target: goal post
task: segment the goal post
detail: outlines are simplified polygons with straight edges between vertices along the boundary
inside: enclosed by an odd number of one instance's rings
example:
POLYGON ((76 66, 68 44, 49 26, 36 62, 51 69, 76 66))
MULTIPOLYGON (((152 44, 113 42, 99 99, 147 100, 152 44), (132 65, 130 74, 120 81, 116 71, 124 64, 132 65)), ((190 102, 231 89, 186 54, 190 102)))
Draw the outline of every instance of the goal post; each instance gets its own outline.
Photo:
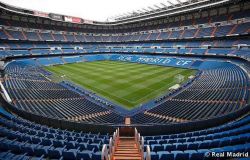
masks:
POLYGON ((174 78, 176 83, 178 83, 178 84, 183 82, 185 77, 186 76, 180 75, 182 74, 177 74, 174 78))

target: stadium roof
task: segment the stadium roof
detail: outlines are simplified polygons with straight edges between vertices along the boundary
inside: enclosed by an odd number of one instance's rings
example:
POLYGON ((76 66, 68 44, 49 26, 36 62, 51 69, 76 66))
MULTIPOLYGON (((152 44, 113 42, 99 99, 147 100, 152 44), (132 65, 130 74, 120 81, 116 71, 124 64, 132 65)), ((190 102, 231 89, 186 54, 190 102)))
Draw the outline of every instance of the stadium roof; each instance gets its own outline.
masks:
POLYGON ((87 1, 81 0, 0 0, 2 2, 11 5, 27 9, 40 11, 44 12, 61 14, 66 15, 79 17, 85 19, 93 20, 98 21, 113 21, 118 19, 121 17, 132 16, 130 15, 138 14, 144 12, 148 12, 162 8, 183 3, 189 0, 130 0, 91 0, 87 1))

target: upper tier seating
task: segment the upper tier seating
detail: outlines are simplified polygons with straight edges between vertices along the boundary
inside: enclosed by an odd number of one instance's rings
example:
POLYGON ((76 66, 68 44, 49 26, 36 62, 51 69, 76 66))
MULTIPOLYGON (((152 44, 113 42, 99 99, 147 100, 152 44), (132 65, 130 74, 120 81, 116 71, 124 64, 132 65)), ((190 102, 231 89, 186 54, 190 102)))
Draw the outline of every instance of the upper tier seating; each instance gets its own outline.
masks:
MULTIPOLYGON (((0 47, 4 48, 6 49, 0 50, 0 58, 18 56, 41 55, 67 54, 97 53, 104 53, 108 52, 114 53, 133 52, 156 53, 160 53, 173 54, 171 53, 180 54, 186 54, 209 55, 216 55, 233 56, 237 56, 245 58, 249 58, 250 54, 248 53, 250 52, 248 47, 245 47, 250 45, 250 41, 247 39, 237 39, 233 40, 225 40, 203 41, 192 41, 194 42, 187 41, 177 42, 139 43, 132 43, 110 44, 105 43, 101 44, 67 44, 43 43, 39 44, 35 43, 0 43, 0 47), (237 45, 241 45, 243 47, 238 48, 237 45), (212 47, 206 47, 210 45, 212 47)), ((41 64, 46 64, 47 59, 41 62, 41 64)), ((62 63, 61 60, 57 60, 59 65, 62 63)), ((52 62, 55 59, 51 59, 52 62)))
MULTIPOLYGON (((21 28, 17 30, 5 28, 0 28, 0 39, 19 40, 42 41, 56 41, 79 42, 114 42, 137 41, 160 40, 178 39, 195 38, 215 37, 219 37, 237 35, 242 35, 249 34, 250 30, 249 26, 250 22, 246 21, 239 21, 232 24, 233 20, 243 18, 247 19, 249 14, 249 10, 244 10, 246 11, 232 13, 228 15, 221 15, 204 18, 200 18, 192 20, 186 20, 178 22, 172 22, 164 25, 154 26, 149 29, 151 30, 155 30, 155 33, 150 32, 142 33, 138 31, 148 31, 147 27, 143 28, 137 28, 132 31, 138 33, 134 34, 129 30, 123 29, 124 30, 115 31, 116 35, 110 35, 114 32, 111 30, 108 36, 106 31, 102 34, 94 34, 85 31, 86 34, 79 33, 75 32, 74 34, 70 33, 71 34, 67 33, 67 29, 58 27, 52 29, 51 26, 42 25, 38 25, 30 23, 21 24, 19 22, 1 19, 0 24, 7 26, 16 26, 21 28), (39 32, 35 31, 23 31, 22 27, 27 28, 35 28, 43 30, 39 32), (59 33, 50 31, 55 29, 57 30, 66 31, 59 33), (159 32, 159 29, 165 29, 165 31, 159 32), (129 33, 127 34, 117 34, 118 33, 129 33), (225 23, 218 24, 223 21, 225 23), (212 24, 216 22, 216 25, 212 24), (49 31, 43 31, 47 29, 49 31)), ((81 28, 79 28, 79 32, 81 32, 81 28)))
POLYGON ((78 42, 115 42, 138 41, 159 40, 182 39, 195 38, 218 37, 220 37, 239 34, 240 35, 249 34, 249 22, 247 23, 239 24, 223 26, 214 27, 210 27, 194 29, 190 29, 174 31, 160 32, 151 34, 151 33, 140 34, 130 35, 124 35, 114 36, 110 35, 108 36, 96 35, 92 36, 84 35, 77 35, 77 33, 74 35, 64 34, 42 33, 31 32, 21 31, 15 31, 4 29, 0 31, 0 39, 7 39, 11 40, 16 39, 20 40, 41 41, 55 41, 78 42))

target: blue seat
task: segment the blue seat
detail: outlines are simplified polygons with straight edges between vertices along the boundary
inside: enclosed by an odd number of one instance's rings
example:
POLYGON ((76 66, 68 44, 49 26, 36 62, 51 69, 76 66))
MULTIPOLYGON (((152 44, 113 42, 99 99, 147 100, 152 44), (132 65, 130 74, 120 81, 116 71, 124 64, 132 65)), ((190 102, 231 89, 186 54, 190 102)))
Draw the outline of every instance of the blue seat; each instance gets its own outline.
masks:
POLYGON ((47 133, 46 136, 48 138, 54 139, 55 137, 55 135, 51 133, 47 133))
POLYGON ((163 146, 159 144, 154 144, 156 145, 151 145, 152 149, 152 151, 156 152, 160 151, 164 151, 164 146, 163 146))
POLYGON ((64 140, 53 140, 53 146, 57 148, 60 147, 64 147, 64 140))
POLYGON ((78 150, 86 150, 87 149, 87 145, 89 144, 85 143, 81 143, 83 142, 76 144, 76 147, 80 149, 78 150))
POLYGON ((51 146, 52 145, 52 141, 49 139, 40 139, 43 141, 39 144, 42 145, 47 146, 51 146))
POLYGON ((21 145, 21 149, 23 153, 27 153, 29 155, 33 156, 34 154, 34 150, 35 146, 30 144, 26 144, 22 146, 21 145))
POLYGON ((171 134, 169 138, 172 139, 177 138, 177 134, 173 134, 172 136, 171 134))
POLYGON ((228 149, 226 148, 233 147, 233 152, 245 152, 246 150, 246 148, 247 144, 240 144, 242 145, 229 146, 223 147, 221 148, 225 148, 226 151, 228 149))
POLYGON ((204 158, 204 153, 200 153, 196 152, 198 153, 191 153, 190 158, 190 160, 203 160, 204 158))
POLYGON ((204 136, 200 137, 198 137, 197 136, 196 141, 203 141, 204 140, 204 136))
POLYGON ((93 143, 99 144, 103 144, 103 140, 98 138, 99 139, 95 139, 94 138, 93 143))
POLYGON ((56 139, 61 140, 65 139, 64 138, 64 135, 58 135, 57 134, 56 139))
POLYGON ((159 160, 159 155, 155 152, 151 152, 150 154, 151 160, 159 160))
POLYGON ((185 150, 184 153, 188 153, 189 155, 189 159, 191 156, 191 154, 196 153, 198 152, 195 150, 185 150))
POLYGON ((176 156, 177 153, 183 153, 183 151, 175 150, 170 152, 172 153, 176 156))
POLYGON ((67 150, 71 149, 75 149, 76 147, 75 146, 75 142, 74 141, 70 141, 65 143, 66 147, 66 149, 69 149, 67 150))
POLYGON ((193 142, 197 139, 194 137, 190 137, 192 138, 188 138, 187 141, 188 142, 193 142))
POLYGON ((228 146, 221 148, 223 151, 224 152, 233 152, 234 151, 234 147, 232 146, 228 146))
POLYGON ((8 151, 9 149, 9 144, 6 142, 0 142, 0 150, 4 152, 4 151, 8 151))
POLYGON ((168 140, 164 139, 160 140, 157 142, 160 144, 167 144, 168 142, 168 140))
POLYGON ((197 150, 198 149, 198 145, 200 144, 194 143, 190 143, 187 148, 189 150, 197 150))
POLYGON ((172 144, 173 143, 177 143, 177 139, 169 139, 168 143, 172 144))
POLYGON ((231 140, 230 146, 231 145, 235 145, 244 143, 246 142, 242 139, 239 138, 241 137, 233 137, 231 140))
POLYGON ((182 143, 186 142, 187 139, 183 138, 177 140, 178 143, 182 143))
POLYGON ((220 143, 220 140, 214 140, 210 142, 209 148, 215 148, 219 147, 220 143))
POLYGON ((59 159, 62 155, 62 151, 65 149, 63 148, 52 148, 48 150, 48 156, 52 159, 59 159))
POLYGON ((76 139, 72 136, 68 136, 67 139, 69 141, 74 141, 76 139))
POLYGON ((182 151, 187 150, 187 144, 180 144, 178 145, 177 146, 177 150, 181 150, 182 151))
MULTIPOLYGON (((245 147, 245 152, 250 152, 250 143, 248 143, 244 145, 245 147)), ((242 146, 242 145, 241 144, 241 146, 242 146)), ((239 148, 239 147, 238 146, 238 148, 239 148)), ((240 149, 240 151, 241 151, 241 150, 240 149)))
POLYGON ((144 139, 144 140, 148 141, 146 140, 153 140, 153 137, 151 136, 145 136, 144 139))
POLYGON ((229 138, 223 138, 222 140, 221 138, 220 147, 229 146, 230 144, 231 139, 229 138))
POLYGON ((159 143, 155 140, 148 140, 147 143, 150 145, 157 144, 159 143))
POLYGON ((175 157, 175 160, 188 160, 189 158, 189 154, 187 153, 177 153, 175 157))
POLYGON ((198 149, 197 152, 200 153, 205 153, 212 152, 208 149, 198 149))
POLYGON ((102 152, 97 152, 92 154, 92 159, 97 160, 101 160, 101 158, 102 152))
POLYGON ((100 145, 98 144, 90 144, 88 145, 87 146, 87 150, 94 151, 95 152, 99 151, 99 149, 100 145))
POLYGON ((22 141, 25 142, 32 143, 32 137, 30 136, 26 136, 26 135, 22 137, 22 141))
POLYGON ((159 154, 159 159, 162 160, 174 160, 174 155, 175 154, 164 151, 160 151, 162 152, 157 152, 158 156, 159 154))
POLYGON ((88 142, 89 144, 93 143, 94 138, 86 138, 85 137, 84 142, 88 142))
POLYGON ((199 149, 205 149, 209 148, 210 142, 206 141, 208 142, 203 142, 199 144, 199 149))
POLYGON ((154 140, 158 140, 162 139, 161 136, 154 136, 153 138, 154 140))
POLYGON ((62 151, 62 155, 64 159, 71 160, 75 160, 76 158, 76 150, 74 149, 68 149, 70 150, 66 150, 62 151))
POLYGON ((80 152, 77 152, 76 157, 78 160, 84 159, 85 160, 91 160, 93 158, 94 160, 94 157, 99 158, 100 157, 99 154, 93 155, 93 157, 91 157, 91 153, 92 154, 94 153, 90 151, 84 151, 80 152))
POLYGON ((175 150, 176 150, 176 146, 174 145, 167 144, 167 146, 165 143, 164 148, 165 151, 170 151, 168 152, 175 150))
POLYGON ((47 155, 47 150, 43 148, 40 146, 35 148, 34 149, 34 155, 37 156, 47 155))
MULTIPOLYGON (((19 154, 23 153, 22 152, 21 147, 20 148, 21 144, 9 144, 8 148, 10 149, 12 153, 19 154)), ((0 148, 0 150, 1 150, 1 149, 0 148)))
POLYGON ((170 137, 170 135, 162 135, 162 139, 169 139, 170 137))
POLYGON ((9 152, 5 152, 1 153, 0 151, 0 158, 1 156, 3 160, 12 160, 15 156, 15 154, 9 152))
POLYGON ((21 139, 21 136, 16 134, 17 133, 9 132, 8 134, 8 130, 6 130, 2 132, 4 138, 4 135, 5 137, 7 133, 7 138, 11 140, 13 140, 17 138, 18 139, 21 139), (19 137, 17 137, 17 136, 18 136, 19 137))

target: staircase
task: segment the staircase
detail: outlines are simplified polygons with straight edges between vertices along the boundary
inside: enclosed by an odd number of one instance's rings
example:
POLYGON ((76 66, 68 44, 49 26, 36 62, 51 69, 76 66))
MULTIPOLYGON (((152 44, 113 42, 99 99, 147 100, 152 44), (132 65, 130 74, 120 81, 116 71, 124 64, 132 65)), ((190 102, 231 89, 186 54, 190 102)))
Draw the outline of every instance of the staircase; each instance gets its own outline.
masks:
MULTIPOLYGON (((102 149, 102 160, 144 160, 144 139, 138 132, 136 128, 126 127, 124 128, 126 129, 122 128, 123 129, 118 128, 110 139, 109 144, 109 149, 108 149, 106 144, 105 143, 102 149)), ((145 160, 150 160, 150 149, 148 145, 147 148, 145 160)))
POLYGON ((114 150, 114 154, 113 155, 112 160, 140 160, 142 159, 141 154, 139 151, 140 150, 140 146, 138 146, 137 142, 136 142, 134 137, 119 137, 117 145, 114 150))
POLYGON ((238 26, 238 24, 235 24, 231 30, 228 34, 228 35, 232 35, 238 26))

